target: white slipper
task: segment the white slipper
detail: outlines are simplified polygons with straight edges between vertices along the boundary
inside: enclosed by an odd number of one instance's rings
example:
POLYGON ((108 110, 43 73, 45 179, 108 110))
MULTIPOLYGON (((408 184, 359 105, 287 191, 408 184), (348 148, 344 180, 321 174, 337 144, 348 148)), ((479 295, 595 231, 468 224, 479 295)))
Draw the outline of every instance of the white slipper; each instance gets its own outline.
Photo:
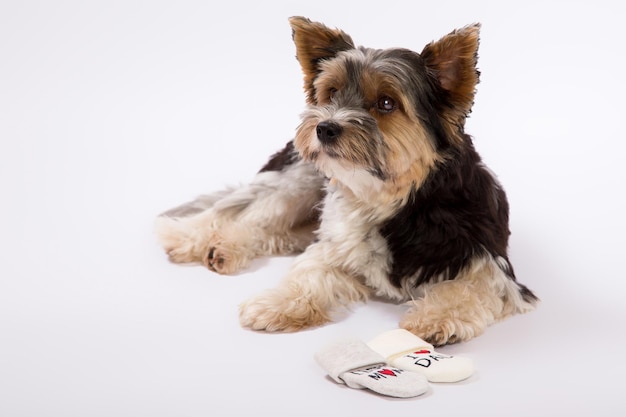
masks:
POLYGON ((435 352, 433 346, 412 333, 404 329, 396 329, 381 334, 367 343, 370 348, 385 358, 390 365, 404 370, 418 373, 425 376, 431 382, 455 382, 463 380, 472 375, 474 371, 473 363, 470 358, 450 356, 435 352))
POLYGON ((405 371, 388 365, 383 357, 371 349, 363 342, 357 339, 351 338, 330 344, 318 351, 315 355, 315 359, 331 378, 337 382, 356 389, 367 389, 383 395, 402 398, 413 397, 423 394, 428 390, 428 381, 424 376, 414 373, 405 371))

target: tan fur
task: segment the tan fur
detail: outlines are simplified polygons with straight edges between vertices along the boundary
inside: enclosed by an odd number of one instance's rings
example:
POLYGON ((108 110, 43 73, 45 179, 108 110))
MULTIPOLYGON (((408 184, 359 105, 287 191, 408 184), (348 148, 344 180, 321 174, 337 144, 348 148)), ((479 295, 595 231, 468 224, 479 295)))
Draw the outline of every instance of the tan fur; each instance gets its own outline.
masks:
POLYGON ((380 123, 381 129, 387 139, 389 150, 387 162, 391 175, 386 187, 393 199, 405 199, 413 187, 419 187, 424 181, 436 162, 440 160, 440 156, 436 153, 431 141, 427 137, 417 120, 403 114, 396 112, 393 117, 380 123))
POLYGON ((410 307, 401 320, 400 327, 410 331, 436 345, 466 341, 483 333, 488 326, 515 314, 532 310, 533 306, 522 299, 517 288, 517 284, 504 274, 492 257, 487 257, 475 259, 472 265, 452 280, 445 280, 429 284, 421 287, 419 297, 407 303, 410 307))
POLYGON ((454 31, 440 39, 425 46, 421 54, 427 66, 431 68, 437 77, 442 87, 450 93, 453 108, 448 109, 444 116, 449 122, 449 132, 451 137, 457 137, 455 130, 456 126, 462 126, 474 102, 475 88, 479 81, 479 73, 476 69, 480 24, 473 24, 454 31))
POLYGON ((293 32, 293 39, 296 46, 297 58, 301 65, 304 75, 305 87, 305 91, 307 95, 307 101, 311 104, 315 103, 315 95, 313 87, 313 82, 317 73, 317 63, 322 59, 334 56, 339 51, 353 48, 354 44, 350 36, 337 29, 330 29, 324 25, 309 20, 301 17, 293 17, 289 19, 293 32))

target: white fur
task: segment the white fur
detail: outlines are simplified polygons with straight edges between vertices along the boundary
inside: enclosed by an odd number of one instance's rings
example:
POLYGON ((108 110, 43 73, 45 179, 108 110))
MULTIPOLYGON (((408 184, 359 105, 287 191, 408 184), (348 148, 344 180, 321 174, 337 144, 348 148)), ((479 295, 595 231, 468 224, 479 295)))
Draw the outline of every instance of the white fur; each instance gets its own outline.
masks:
POLYGON ((217 272, 231 274, 245 268, 253 258, 265 255, 290 254, 303 251, 312 241, 316 223, 311 210, 322 197, 324 180, 310 163, 300 162, 292 165, 284 172, 267 171, 259 173, 250 184, 215 194, 217 198, 205 196, 169 211, 157 218, 155 226, 157 237, 173 262, 201 262, 217 272), (221 264, 212 264, 208 258, 211 253, 221 264))

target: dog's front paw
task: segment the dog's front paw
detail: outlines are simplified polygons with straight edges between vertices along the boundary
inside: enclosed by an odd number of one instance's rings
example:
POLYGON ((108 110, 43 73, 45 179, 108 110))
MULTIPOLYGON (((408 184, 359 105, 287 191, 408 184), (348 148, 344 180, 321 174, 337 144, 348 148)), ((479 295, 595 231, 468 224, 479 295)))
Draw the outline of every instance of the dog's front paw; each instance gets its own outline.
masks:
POLYGON ((255 330, 292 332, 311 327, 319 326, 330 321, 327 313, 321 309, 310 299, 305 296, 278 289, 273 289, 261 294, 241 304, 239 308, 239 315, 241 326, 255 330))
POLYGON ((155 225, 155 232, 158 240, 172 262, 180 263, 202 262, 202 255, 205 251, 204 247, 206 243, 201 233, 188 225, 185 219, 179 219, 163 216, 156 218, 155 225))
POLYGON ((439 346, 467 341, 482 333, 484 328, 480 322, 472 322, 467 320, 463 320, 451 314, 445 315, 436 315, 430 316, 421 312, 417 309, 410 309, 404 316, 400 322, 400 327, 407 330, 435 346, 439 346))
POLYGON ((458 341, 456 335, 452 334, 450 329, 440 324, 436 324, 432 323, 428 325, 418 322, 409 321, 405 319, 400 322, 399 327, 409 331, 422 339, 435 346, 442 346, 448 344, 454 343, 458 341))

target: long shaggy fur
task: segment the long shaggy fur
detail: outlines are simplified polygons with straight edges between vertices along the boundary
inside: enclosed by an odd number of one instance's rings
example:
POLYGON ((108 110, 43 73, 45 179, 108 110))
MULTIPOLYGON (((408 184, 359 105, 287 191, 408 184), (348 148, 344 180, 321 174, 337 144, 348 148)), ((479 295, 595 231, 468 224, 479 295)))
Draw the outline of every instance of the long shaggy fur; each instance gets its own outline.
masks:
POLYGON ((355 46, 348 34, 302 17, 290 18, 298 60, 303 70, 306 107, 294 139, 272 157, 248 185, 204 196, 158 216, 156 226, 158 238, 173 262, 202 262, 212 271, 228 275, 245 268, 254 257, 283 254, 299 254, 282 283, 240 304, 240 324, 255 330, 294 331, 330 322, 337 310, 375 295, 408 304, 399 325, 436 345, 468 340, 482 333, 492 323, 533 309, 539 298, 517 281, 508 256, 508 203, 503 188, 482 162, 463 126, 472 106, 480 73, 476 68, 480 26, 476 23, 457 30, 425 46, 421 53, 399 48, 381 50, 355 46))

